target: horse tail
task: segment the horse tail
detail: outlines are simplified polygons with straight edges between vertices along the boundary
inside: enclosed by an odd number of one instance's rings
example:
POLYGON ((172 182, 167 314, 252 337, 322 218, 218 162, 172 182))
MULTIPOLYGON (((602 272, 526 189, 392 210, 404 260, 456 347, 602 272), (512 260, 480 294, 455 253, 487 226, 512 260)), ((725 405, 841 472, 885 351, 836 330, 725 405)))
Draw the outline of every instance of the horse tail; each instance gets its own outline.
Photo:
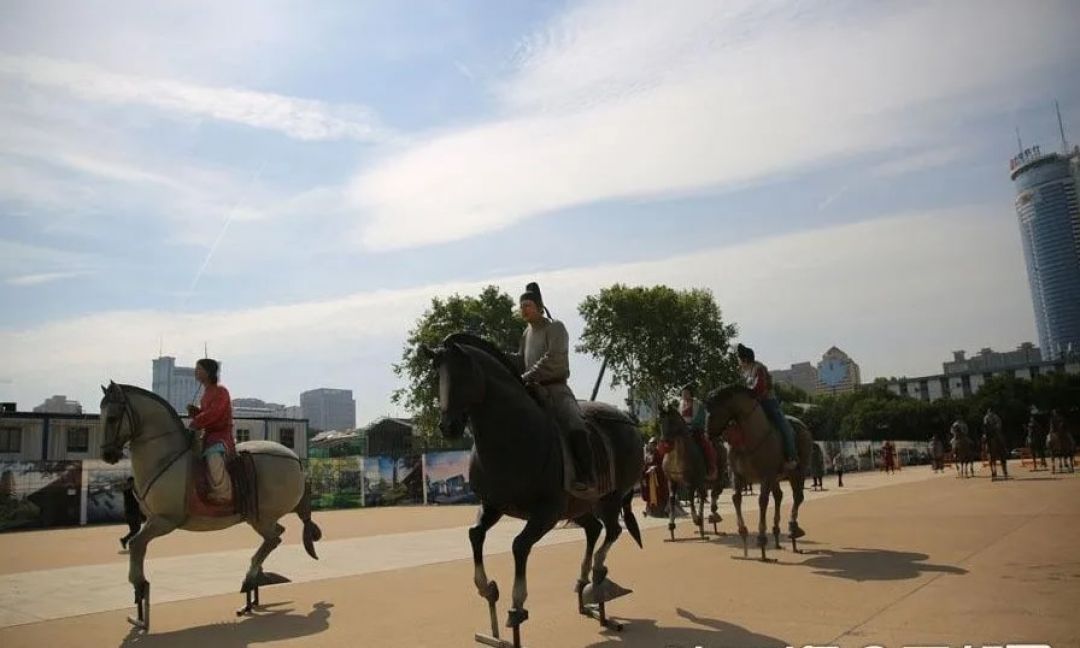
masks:
POLYGON ((294 510, 303 523, 303 544, 307 554, 317 561, 318 557, 315 550, 314 543, 320 540, 322 536, 321 528, 311 519, 311 512, 312 512, 310 500, 311 494, 311 483, 306 481, 303 495, 294 510))
POLYGON ((643 545, 640 529, 632 508, 633 496, 632 489, 624 498, 622 506, 622 513, 624 524, 632 537, 641 549, 643 545))

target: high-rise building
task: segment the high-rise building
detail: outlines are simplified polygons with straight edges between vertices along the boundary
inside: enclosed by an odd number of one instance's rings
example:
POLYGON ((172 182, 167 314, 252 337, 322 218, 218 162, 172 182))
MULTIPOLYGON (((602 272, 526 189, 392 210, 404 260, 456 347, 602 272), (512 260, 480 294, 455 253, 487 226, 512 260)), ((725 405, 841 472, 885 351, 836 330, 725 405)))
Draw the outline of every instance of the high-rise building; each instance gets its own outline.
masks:
POLYGON ((1040 346, 1044 359, 1056 360, 1072 353, 1080 353, 1080 203, 1078 199, 1078 179, 1080 175, 1080 148, 1074 148, 1071 153, 1042 153, 1038 146, 1024 150, 1010 161, 1011 175, 1017 190, 1016 206, 1040 346))
POLYGON ((300 405, 304 418, 308 419, 310 428, 319 431, 355 429, 356 425, 356 413, 355 402, 351 390, 322 388, 303 392, 300 396, 300 405))
POLYGON ((851 392, 856 390, 860 384, 861 378, 860 367, 845 352, 834 346, 823 354, 822 359, 817 366, 818 379, 817 394, 833 394, 851 392))
POLYGON ((176 365, 176 358, 168 356, 162 356, 153 360, 152 391, 170 403, 176 411, 182 415, 186 414, 187 405, 193 403, 200 386, 195 378, 195 367, 180 367, 176 365))

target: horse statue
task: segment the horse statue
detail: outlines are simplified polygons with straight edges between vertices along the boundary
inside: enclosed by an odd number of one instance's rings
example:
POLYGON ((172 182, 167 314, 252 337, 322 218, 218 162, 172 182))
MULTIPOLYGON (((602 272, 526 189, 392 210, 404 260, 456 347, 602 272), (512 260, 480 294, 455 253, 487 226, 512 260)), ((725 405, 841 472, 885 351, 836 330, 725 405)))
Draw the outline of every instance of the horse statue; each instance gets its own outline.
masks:
POLYGON ((706 402, 708 413, 708 431, 710 436, 722 436, 731 448, 729 455, 734 474, 733 501, 737 513, 739 533, 744 543, 744 556, 748 556, 748 531, 740 508, 744 485, 756 482, 761 484, 759 499, 760 511, 758 542, 763 561, 767 560, 766 517, 770 493, 773 497, 775 509, 773 532, 776 548, 780 548, 780 506, 783 496, 779 481, 784 478, 791 484, 794 500, 789 527, 793 548, 798 553, 797 539, 806 533, 798 524, 798 512, 804 497, 804 479, 809 466, 813 437, 803 422, 793 417, 788 417, 796 433, 796 445, 798 460, 796 469, 781 475, 784 459, 781 432, 773 428, 756 398, 750 390, 740 385, 734 385, 712 392, 706 402))
POLYGON ((678 486, 684 487, 689 494, 690 499, 689 506, 693 523, 698 529, 701 540, 706 538, 704 512, 704 505, 708 492, 711 505, 711 513, 707 521, 714 526, 714 534, 720 535, 717 526, 722 519, 718 512, 717 500, 725 485, 727 473, 727 453, 723 443, 719 438, 710 439, 717 456, 717 475, 711 480, 707 474, 707 462, 702 450, 691 436, 690 427, 679 413, 673 409, 669 408, 661 412, 659 419, 661 436, 672 448, 664 457, 662 467, 669 484, 669 518, 668 531, 674 541, 676 491, 678 486), (695 495, 699 504, 695 510, 695 495))
POLYGON ((936 434, 932 436, 930 445, 932 464, 933 472, 944 472, 945 468, 945 445, 940 437, 936 434))
POLYGON ((1029 449, 1032 462, 1032 471, 1046 470, 1048 468, 1047 459, 1047 445, 1046 443, 1048 434, 1047 427, 1041 416, 1035 413, 1032 413, 1026 426, 1027 434, 1026 439, 1026 443, 1029 449))
POLYGON ((1046 446, 1050 449, 1051 461, 1051 469, 1053 473, 1075 472, 1074 458, 1076 451, 1076 442, 1063 417, 1057 416, 1051 418, 1050 431, 1046 438, 1046 446))
POLYGON ((1008 467, 1007 463, 1008 455, 1008 447, 1004 432, 999 428, 984 429, 984 440, 991 469, 991 480, 995 482, 998 478, 997 466, 1000 464, 1002 475, 1002 479, 1008 480, 1008 467))
POLYGON ((611 581, 606 564, 608 552, 621 533, 620 514, 634 540, 641 546, 640 531, 632 509, 633 489, 641 476, 644 461, 642 436, 635 422, 611 405, 589 402, 580 404, 588 424, 600 499, 591 501, 573 497, 568 491, 573 467, 568 446, 554 419, 520 381, 520 368, 490 342, 464 333, 448 336, 436 350, 421 346, 418 352, 429 360, 438 375, 441 433, 448 438, 461 438, 467 423, 474 439, 470 468, 470 484, 482 503, 476 525, 468 530, 474 558, 474 583, 480 596, 488 602, 492 636, 475 634, 476 641, 491 646, 520 648, 520 626, 528 619, 526 574, 528 557, 533 546, 560 521, 571 520, 585 531, 586 547, 576 587, 579 614, 598 620, 603 627, 618 630, 623 626, 607 618, 605 603, 630 592, 611 581), (513 632, 513 644, 499 637, 495 606, 499 596, 497 584, 488 579, 483 562, 483 547, 487 531, 506 514, 527 521, 512 545, 515 573, 511 607, 506 624, 513 632), (607 530, 602 546, 593 554, 601 530, 607 530))
POLYGON ((294 511, 303 523, 303 542, 308 555, 318 559, 313 544, 321 538, 321 531, 311 518, 309 492, 301 462, 292 450, 276 442, 258 440, 237 444, 237 456, 248 462, 255 479, 232 492, 250 491, 254 505, 242 513, 231 510, 212 512, 197 502, 196 484, 202 471, 201 442, 183 424, 173 407, 158 395, 137 387, 111 382, 99 406, 104 432, 102 454, 104 461, 114 464, 123 456, 123 449, 129 444, 136 495, 148 521, 129 542, 130 555, 129 580, 134 589, 137 617, 127 619, 137 627, 148 631, 150 626, 150 585, 144 574, 144 561, 148 542, 178 529, 193 531, 218 531, 246 521, 264 540, 253 556, 241 587, 247 603, 237 612, 238 616, 250 613, 259 603, 259 585, 268 583, 261 564, 282 541, 280 536, 286 529, 277 522, 285 515, 294 511))
POLYGON ((954 456, 954 460, 958 472, 957 477, 974 477, 974 466, 977 456, 977 450, 973 441, 962 427, 954 425, 952 429, 952 448, 954 456))

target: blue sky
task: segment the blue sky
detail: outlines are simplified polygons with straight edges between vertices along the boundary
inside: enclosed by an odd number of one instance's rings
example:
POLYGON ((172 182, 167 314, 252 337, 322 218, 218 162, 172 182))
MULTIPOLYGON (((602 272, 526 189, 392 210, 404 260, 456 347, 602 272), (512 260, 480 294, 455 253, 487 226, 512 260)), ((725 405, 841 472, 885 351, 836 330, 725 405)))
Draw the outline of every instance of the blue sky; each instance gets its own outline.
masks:
MULTIPOLYGON (((394 411, 388 395, 399 384, 390 370, 410 325, 433 297, 496 283, 515 296, 534 277, 574 335, 582 330, 575 304, 613 281, 709 287, 746 341, 774 368, 817 358, 835 343, 862 365, 864 377, 934 373, 953 349, 1010 348, 1035 336, 1007 170, 1018 125, 1026 144, 1058 145, 1053 100, 1059 98, 1067 132, 1080 141, 1080 7, 1070 2, 833 3, 687 2, 676 4, 642 1, 401 3, 105 3, 7 2, 0 10, 0 317, 0 397, 28 409, 54 393, 68 394, 95 411, 97 385, 108 379, 146 384, 159 347, 191 365, 205 344, 222 359, 233 394, 295 404, 300 391, 322 385, 354 389, 360 421, 394 411)), ((598 364, 574 357, 574 387, 586 394, 598 364)))

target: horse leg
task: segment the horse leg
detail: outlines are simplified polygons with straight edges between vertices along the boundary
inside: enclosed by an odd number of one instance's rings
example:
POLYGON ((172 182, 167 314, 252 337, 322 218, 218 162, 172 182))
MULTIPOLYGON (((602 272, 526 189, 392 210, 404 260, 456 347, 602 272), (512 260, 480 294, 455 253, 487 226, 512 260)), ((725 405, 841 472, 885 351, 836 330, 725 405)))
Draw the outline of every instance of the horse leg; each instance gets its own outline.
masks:
MULTIPOLYGON (((480 596, 488 602, 492 634, 490 638, 496 642, 500 642, 496 606, 499 596, 499 592, 496 582, 488 580, 483 560, 483 548, 487 531, 502 518, 503 513, 483 503, 475 525, 469 529, 469 538, 473 553, 474 567, 474 583, 480 596)), ((478 642, 488 638, 478 634, 475 637, 478 642)))
POLYGON ((550 511, 534 511, 525 526, 512 543, 512 550, 515 566, 515 578, 512 595, 512 607, 509 611, 506 626, 512 629, 515 648, 520 648, 520 625, 528 620, 528 613, 524 606, 527 596, 527 562, 533 546, 549 531, 554 527, 558 517, 552 506, 550 511))
POLYGON ((708 521, 714 526, 714 534, 720 535, 717 525, 722 519, 718 512, 718 498, 721 493, 722 488, 717 485, 710 489, 711 501, 711 513, 708 521))
POLYGON ((766 518, 768 507, 769 499, 771 495, 771 485, 765 482, 760 485, 759 504, 759 523, 757 544, 762 554, 762 560, 766 562, 767 535, 766 518))
POLYGON ((129 581, 132 585, 134 590, 134 599, 137 610, 137 618, 128 617, 128 621, 137 627, 149 632, 150 624, 150 593, 149 582, 145 580, 144 569, 144 563, 147 545, 152 539, 168 534, 176 528, 176 524, 171 521, 159 516, 153 516, 128 543, 130 552, 129 561, 129 581))
POLYGON ((575 591, 577 595, 579 612, 584 615, 589 616, 582 595, 585 588, 589 583, 589 577, 593 562, 593 556, 596 544, 603 526, 596 516, 590 513, 578 517, 573 520, 586 532, 586 548, 581 567, 579 578, 576 584, 575 591))
POLYGON ((607 618, 605 603, 630 593, 628 589, 622 587, 609 578, 606 560, 611 547, 623 532, 619 520, 619 500, 617 494, 605 497, 601 504, 601 517, 605 530, 604 542, 596 553, 592 574, 592 581, 585 594, 585 598, 588 602, 587 614, 600 622, 603 627, 614 630, 622 630, 622 625, 607 618))
POLYGON ((791 484, 793 495, 793 505, 789 527, 789 534, 792 541, 793 549, 794 553, 801 553, 797 546, 797 539, 804 536, 806 532, 798 525, 798 518, 800 507, 804 500, 804 487, 792 479, 791 484))
POLYGON ((668 528, 671 540, 674 541, 675 537, 674 531, 676 527, 675 518, 675 508, 677 499, 676 492, 676 483, 669 479, 669 505, 668 503, 669 521, 668 528))
POLYGON ((774 522, 772 530, 776 549, 779 550, 782 548, 779 541, 780 533, 781 505, 783 497, 783 491, 778 480, 773 486, 772 491, 774 506, 774 522))
POLYGON ((743 542, 744 548, 744 557, 748 557, 748 528, 746 527, 741 508, 744 486, 740 477, 736 477, 735 482, 735 487, 733 491, 732 499, 737 518, 738 532, 743 542))
POLYGON ((237 611, 237 616, 242 616, 250 613, 255 606, 259 605, 259 578, 262 573, 262 564, 271 552, 280 545, 282 541, 280 537, 286 529, 275 521, 269 524, 251 525, 259 535, 263 538, 263 542, 252 557, 250 566, 241 587, 241 592, 245 594, 245 606, 237 611))
POLYGON ((707 491, 704 485, 698 493, 697 525, 700 537, 703 541, 706 537, 706 533, 704 527, 705 522, 704 517, 704 509, 707 496, 707 491))

